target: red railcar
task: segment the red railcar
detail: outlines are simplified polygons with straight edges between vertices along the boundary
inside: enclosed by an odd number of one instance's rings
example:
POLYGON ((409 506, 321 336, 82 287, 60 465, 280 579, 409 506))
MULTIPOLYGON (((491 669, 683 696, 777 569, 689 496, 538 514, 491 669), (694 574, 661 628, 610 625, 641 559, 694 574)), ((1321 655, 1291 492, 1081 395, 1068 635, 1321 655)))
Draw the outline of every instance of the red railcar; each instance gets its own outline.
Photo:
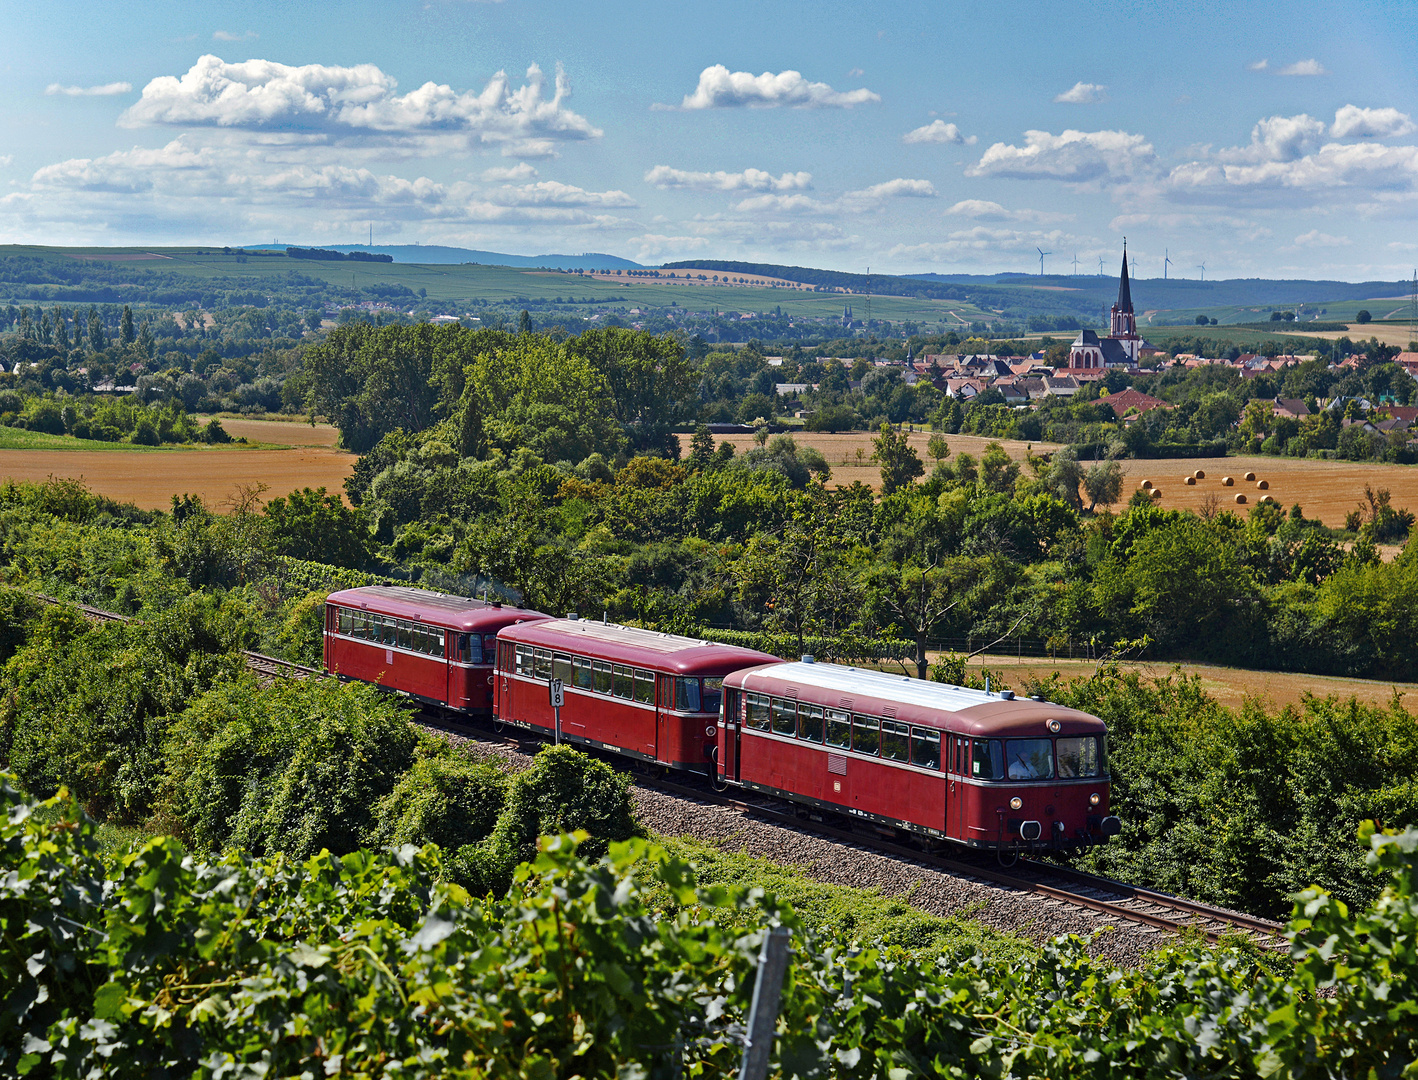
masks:
POLYGON ((744 669, 724 680, 723 719, 718 732, 717 770, 722 780, 898 828, 945 838, 976 848, 1071 850, 1104 840, 1120 830, 1118 818, 1110 816, 1104 723, 1094 716, 1036 699, 1019 699, 1007 691, 996 694, 808 660, 744 669))
POLYGON ((332 593, 326 601, 323 663, 327 671, 342 677, 371 682, 406 695, 477 716, 491 715, 493 660, 498 632, 506 627, 550 618, 539 612, 408 587, 373 586, 332 593))
POLYGON ((721 688, 725 675, 745 667, 778 661, 762 652, 630 627, 572 619, 554 619, 508 627, 499 633, 494 710, 500 721, 553 733, 555 720, 548 693, 550 680, 560 679, 564 685, 562 737, 679 769, 708 772, 715 752, 721 688))

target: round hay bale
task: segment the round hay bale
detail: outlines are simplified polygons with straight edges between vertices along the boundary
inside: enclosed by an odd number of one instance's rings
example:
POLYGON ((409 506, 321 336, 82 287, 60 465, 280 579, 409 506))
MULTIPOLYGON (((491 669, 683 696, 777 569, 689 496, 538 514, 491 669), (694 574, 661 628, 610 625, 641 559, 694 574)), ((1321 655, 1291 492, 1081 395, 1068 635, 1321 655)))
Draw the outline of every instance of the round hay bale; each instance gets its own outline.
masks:
POLYGON ((1192 476, 1189 476, 1184 478, 1185 485, 1190 486, 1195 486, 1196 482, 1196 478, 1192 476))
POLYGON ((1235 480, 1231 477, 1227 476, 1228 477, 1223 477, 1221 481, 1222 485, 1228 487, 1233 486, 1235 480))
POLYGON ((1151 490, 1154 486, 1151 480, 1143 480, 1140 486, 1144 490, 1151 490))
POLYGON ((1235 497, 1236 504, 1243 504, 1247 503, 1247 496, 1242 493, 1238 493, 1235 497))
POLYGON ((1206 475, 1204 470, 1197 469, 1193 475, 1195 479, 1200 480, 1205 479, 1206 475))
POLYGON ((1156 488, 1152 488, 1150 493, 1153 500, 1162 498, 1162 493, 1160 489, 1156 488))
POLYGON ((1268 494, 1263 496, 1259 500, 1259 502, 1267 504, 1273 504, 1275 501, 1271 495, 1268 494))
POLYGON ((1253 481, 1257 478, 1254 472, 1249 471, 1245 473, 1244 478, 1247 481, 1253 481))
POLYGON ((1262 479, 1258 481, 1256 485, 1258 489, 1263 490, 1268 490, 1269 484, 1267 480, 1262 479))

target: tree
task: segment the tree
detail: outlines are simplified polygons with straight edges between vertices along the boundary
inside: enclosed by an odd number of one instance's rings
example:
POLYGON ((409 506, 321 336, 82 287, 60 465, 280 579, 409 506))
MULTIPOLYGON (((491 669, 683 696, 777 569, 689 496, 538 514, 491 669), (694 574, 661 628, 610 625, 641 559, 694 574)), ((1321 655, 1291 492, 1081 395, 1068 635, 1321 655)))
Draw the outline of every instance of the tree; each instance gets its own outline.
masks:
POLYGON ((1019 464, 1013 460, 999 443, 989 443, 980 459, 980 480, 987 489, 997 492, 1007 492, 1013 489, 1019 474, 1019 464))
POLYGON ((54 339, 56 344, 65 351, 69 350, 70 342, 66 320, 62 309, 56 305, 52 308, 52 317, 54 325, 54 339))
POLYGON ((306 488, 271 500, 264 506, 264 513, 270 524, 270 543, 273 553, 304 560, 359 569, 370 560, 372 539, 362 508, 347 507, 338 495, 328 494, 323 486, 317 490, 306 488))
POLYGON ((928 452, 934 461, 938 463, 948 456, 949 452, 947 441, 941 433, 935 432, 930 437, 927 447, 928 452))
POLYGON ((878 435, 873 438, 874 451, 871 459, 879 463, 882 480, 882 493, 886 496, 911 485, 914 479, 924 474, 924 466, 915 450, 909 444, 907 433, 896 431, 889 423, 883 422, 878 435))
POLYGON ((706 468, 713 457, 715 448, 715 440, 708 426, 702 423, 697 425, 692 437, 691 446, 690 463, 692 467, 700 469, 706 468))
POLYGON ((1357 312, 1356 318, 1356 322, 1360 324, 1366 324, 1370 322, 1372 318, 1371 313, 1367 310, 1362 309, 1357 312))
POLYGON ((532 322, 529 312, 524 308, 520 314, 519 319, 518 334, 528 334, 532 332, 532 322))
POLYGON ((95 306, 91 305, 87 318, 89 347, 91 351, 96 352, 100 351, 107 347, 107 342, 102 320, 95 306))
POLYGON ((1209 321, 1208 317, 1204 315, 1198 315, 1195 319, 1196 325, 1203 326, 1208 325, 1209 321))
POLYGON ((1099 504, 1110 505, 1116 503, 1122 494, 1123 474, 1120 464, 1115 460, 1110 459, 1104 462, 1094 464, 1085 473, 1083 479, 1083 487, 1090 501, 1088 509, 1091 513, 1099 504))
POLYGON ((120 342, 125 347, 133 344, 137 340, 132 311, 130 305, 123 305, 120 327, 120 342))

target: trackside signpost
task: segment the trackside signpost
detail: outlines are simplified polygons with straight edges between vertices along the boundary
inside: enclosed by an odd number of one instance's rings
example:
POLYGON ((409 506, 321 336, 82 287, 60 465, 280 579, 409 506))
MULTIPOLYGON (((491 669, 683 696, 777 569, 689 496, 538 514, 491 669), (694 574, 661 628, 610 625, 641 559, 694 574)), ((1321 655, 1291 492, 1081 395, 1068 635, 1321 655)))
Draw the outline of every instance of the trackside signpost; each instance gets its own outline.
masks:
POLYGON ((564 700, 564 682, 560 679, 550 679, 549 684, 549 691, 550 703, 554 709, 555 723, 555 744, 559 745, 561 741, 562 729, 560 713, 564 700))

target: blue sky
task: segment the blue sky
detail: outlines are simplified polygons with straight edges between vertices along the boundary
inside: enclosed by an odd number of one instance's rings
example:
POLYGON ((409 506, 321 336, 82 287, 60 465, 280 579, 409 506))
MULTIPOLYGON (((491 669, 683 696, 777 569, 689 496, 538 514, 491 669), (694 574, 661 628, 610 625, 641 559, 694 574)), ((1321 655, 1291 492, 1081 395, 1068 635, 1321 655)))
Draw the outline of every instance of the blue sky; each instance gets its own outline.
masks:
POLYGON ((519 253, 602 251, 651 262, 702 256, 893 272, 1037 270, 1042 247, 1049 272, 1112 270, 1125 234, 1141 277, 1161 276, 1166 253, 1174 275, 1297 277, 1406 278, 1418 262, 1418 3, 738 3, 553 3, 542 0, 301 3, 55 3, 11 7, 0 55, 0 239, 10 243, 359 243, 373 221, 376 243, 441 243, 519 253))

